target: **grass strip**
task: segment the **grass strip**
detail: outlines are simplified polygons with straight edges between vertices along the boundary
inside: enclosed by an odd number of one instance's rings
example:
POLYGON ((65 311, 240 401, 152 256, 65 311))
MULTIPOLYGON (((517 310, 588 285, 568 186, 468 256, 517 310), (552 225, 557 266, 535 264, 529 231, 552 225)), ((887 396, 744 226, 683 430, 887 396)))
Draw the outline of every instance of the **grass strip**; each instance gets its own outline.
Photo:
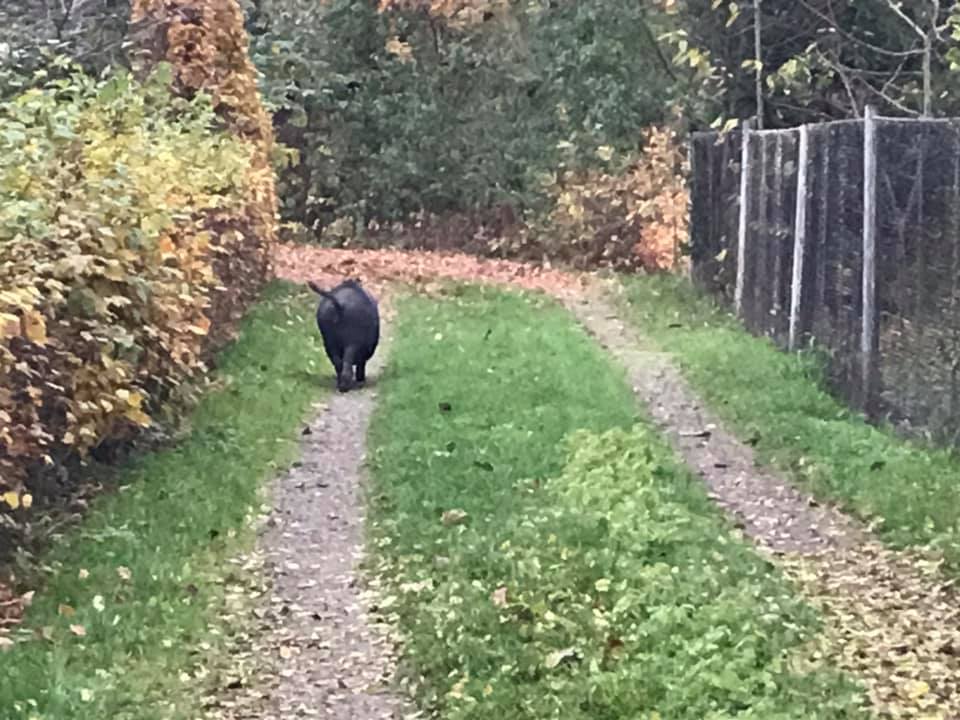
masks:
POLYGON ((539 297, 463 288, 446 301, 412 298, 404 300, 371 434, 373 570, 381 577, 381 608, 388 608, 404 637, 404 673, 423 708, 443 720, 528 718, 578 720, 761 718, 765 720, 859 718, 859 691, 832 672, 793 673, 787 654, 816 630, 817 618, 749 546, 734 538, 726 521, 707 499, 703 485, 674 461, 671 452, 635 412, 634 400, 622 374, 559 305, 539 297))
POLYGON ((757 448, 759 460, 777 467, 821 497, 840 502, 851 511, 876 524, 879 533, 896 546, 923 545, 940 549, 951 572, 960 573, 960 461, 954 453, 898 437, 892 429, 872 426, 826 392, 822 367, 812 355, 782 353, 766 340, 751 336, 729 315, 679 277, 650 277, 625 280, 632 321, 665 350, 672 353, 692 385, 738 434, 757 448))
POLYGON ((120 472, 118 491, 99 497, 80 525, 70 530, 43 560, 48 576, 29 612, 23 630, 36 635, 0 655, 0 716, 35 720, 172 719, 196 720, 201 714, 202 694, 215 682, 212 672, 232 633, 239 631, 244 584, 227 560, 253 547, 252 519, 260 512, 264 479, 296 454, 296 431, 305 411, 329 381, 307 297, 277 282, 244 321, 238 340, 222 354, 217 375, 224 388, 205 397, 191 417, 191 435, 176 446, 140 457, 120 472))

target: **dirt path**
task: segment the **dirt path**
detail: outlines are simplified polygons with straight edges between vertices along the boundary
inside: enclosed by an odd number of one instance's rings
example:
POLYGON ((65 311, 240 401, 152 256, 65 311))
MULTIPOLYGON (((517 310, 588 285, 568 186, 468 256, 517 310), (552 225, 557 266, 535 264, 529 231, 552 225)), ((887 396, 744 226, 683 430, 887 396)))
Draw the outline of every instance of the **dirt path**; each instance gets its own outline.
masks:
POLYGON ((774 472, 757 467, 752 449, 724 429, 715 415, 703 407, 668 355, 656 351, 649 342, 618 318, 616 304, 596 285, 589 293, 566 304, 588 331, 626 367, 633 390, 682 459, 704 480, 713 499, 762 550, 768 553, 824 617, 825 631, 793 659, 799 671, 808 664, 825 664, 845 670, 865 683, 873 710, 879 717, 924 720, 956 720, 960 712, 960 596, 932 562, 887 548, 851 518, 801 492, 774 472))
POLYGON ((368 611, 364 580, 358 568, 364 554, 364 500, 366 433, 377 395, 376 387, 389 347, 389 313, 384 312, 384 337, 368 369, 368 387, 343 394, 332 392, 302 432, 299 462, 274 481, 270 501, 272 509, 260 540, 260 550, 271 589, 257 613, 261 633, 247 659, 259 665, 251 673, 257 680, 243 692, 221 702, 220 717, 236 719, 287 720, 294 718, 327 718, 339 720, 376 720, 404 718, 405 703, 390 687, 394 669, 394 647, 389 628, 379 625, 368 611))

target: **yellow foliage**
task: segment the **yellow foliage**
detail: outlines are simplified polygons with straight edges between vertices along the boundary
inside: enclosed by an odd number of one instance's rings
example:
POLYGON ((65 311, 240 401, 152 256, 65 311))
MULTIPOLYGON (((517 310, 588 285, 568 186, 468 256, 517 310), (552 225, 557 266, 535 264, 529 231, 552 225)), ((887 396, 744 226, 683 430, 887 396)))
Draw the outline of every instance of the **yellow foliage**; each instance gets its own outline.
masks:
POLYGON ((106 439, 121 439, 148 425, 157 407, 184 378, 203 368, 203 359, 224 340, 269 273, 269 251, 276 234, 276 201, 270 155, 273 143, 272 124, 260 101, 237 0, 136 0, 132 19, 149 29, 139 61, 140 84, 123 75, 99 82, 81 75, 31 91, 0 107, 0 495, 9 507, 29 507, 33 498, 21 490, 29 472, 73 453, 84 453, 106 439), (229 132, 214 131, 217 115, 229 132))
MULTIPOLYGON (((686 160, 684 152, 673 131, 663 128, 652 128, 645 133, 643 153, 622 172, 565 173, 553 186, 554 207, 543 228, 536 232, 571 247, 572 251, 564 253, 577 265, 586 267, 598 264, 627 268, 641 267, 652 270, 673 269, 680 260, 679 248, 687 241, 688 221, 688 194, 685 184, 686 160)), ((597 152, 602 159, 612 160, 612 148, 602 147, 597 152)))
MULTIPOLYGON (((242 211, 212 214, 208 219, 208 228, 222 238, 232 234, 233 243, 247 251, 236 255, 221 253, 220 262, 230 274, 269 273, 270 246, 277 240, 277 202, 274 173, 270 158, 275 143, 271 118, 263 106, 257 84, 257 75, 248 53, 249 42, 244 26, 243 12, 237 0, 133 0, 131 20, 141 26, 152 28, 150 35, 141 40, 140 63, 149 66, 166 61, 174 67, 175 85, 182 94, 189 96, 198 91, 209 92, 213 98, 215 109, 233 134, 253 146, 248 175, 246 202, 242 211), (239 265, 233 258, 241 258, 239 265)), ((239 311, 250 296, 242 296, 231 300, 239 311)))
POLYGON ((503 17, 509 12, 510 4, 508 0, 379 0, 378 9, 380 13, 397 12, 426 11, 431 17, 441 19, 446 26, 456 29, 461 29, 479 24, 491 17, 503 17))

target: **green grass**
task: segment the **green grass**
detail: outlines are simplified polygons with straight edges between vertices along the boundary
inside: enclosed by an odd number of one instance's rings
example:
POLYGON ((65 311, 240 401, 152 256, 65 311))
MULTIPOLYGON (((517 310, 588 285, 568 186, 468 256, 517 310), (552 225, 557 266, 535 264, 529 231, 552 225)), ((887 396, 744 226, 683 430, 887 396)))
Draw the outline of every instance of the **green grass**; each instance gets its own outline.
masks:
POLYGON ((754 443, 761 460, 784 470, 822 498, 838 501, 858 515, 879 523, 878 530, 894 545, 928 545, 941 549, 950 570, 960 573, 960 460, 954 454, 897 437, 893 430, 871 426, 827 393, 813 357, 778 352, 768 341, 752 337, 683 279, 662 277, 625 280, 631 310, 627 313, 649 337, 676 357, 683 371, 702 396, 742 437, 754 443))
POLYGON ((95 501, 89 515, 42 559, 49 575, 27 616, 24 629, 41 636, 0 654, 0 716, 6 719, 80 720, 170 719, 197 720, 205 682, 201 668, 214 669, 231 633, 240 630, 238 617, 229 615, 242 603, 243 581, 227 560, 252 546, 252 519, 259 511, 265 478, 295 455, 296 430, 308 406, 329 384, 307 297, 275 284, 245 321, 239 340, 223 354, 218 373, 226 388, 204 398, 192 417, 192 434, 175 447, 146 455, 120 471, 120 489, 95 501), (62 604, 76 611, 70 618, 57 609, 62 604), (69 626, 82 626, 86 636, 74 635, 69 626))
POLYGON ((537 297, 466 288, 447 300, 405 299, 371 431, 373 569, 384 577, 383 608, 390 608, 404 637, 404 673, 432 718, 454 719, 673 720, 858 718, 856 690, 827 671, 806 675, 791 674, 785 654, 813 632, 818 619, 751 548, 735 538, 698 481, 682 468, 637 412, 625 377, 559 306, 537 297))

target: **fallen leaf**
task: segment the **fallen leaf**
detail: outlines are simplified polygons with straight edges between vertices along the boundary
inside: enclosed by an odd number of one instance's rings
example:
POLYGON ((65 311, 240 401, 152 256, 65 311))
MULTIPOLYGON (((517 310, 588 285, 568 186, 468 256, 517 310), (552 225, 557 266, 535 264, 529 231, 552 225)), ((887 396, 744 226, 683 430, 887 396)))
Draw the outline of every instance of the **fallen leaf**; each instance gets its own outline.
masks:
POLYGON ((442 516, 443 525, 450 526, 461 524, 467 519, 468 515, 465 511, 457 509, 452 509, 444 512, 442 516))
POLYGON ((42 313, 35 311, 31 311, 24 314, 22 318, 23 335, 32 342, 41 345, 47 343, 46 323, 42 313))
POLYGON ((505 586, 501 586, 494 591, 491 597, 493 604, 497 607, 506 607, 508 603, 507 600, 507 589, 505 586))
POLYGON ((70 625, 70 630, 75 636, 82 637, 86 636, 86 630, 84 626, 77 624, 70 625))
POLYGON ((566 660, 574 658, 576 655, 576 651, 573 647, 554 651, 548 654, 545 660, 545 667, 549 669, 557 668, 556 667, 566 660))
POLYGON ((76 612, 74 608, 68 605, 64 604, 58 604, 58 615, 64 617, 69 618, 74 616, 76 612))

